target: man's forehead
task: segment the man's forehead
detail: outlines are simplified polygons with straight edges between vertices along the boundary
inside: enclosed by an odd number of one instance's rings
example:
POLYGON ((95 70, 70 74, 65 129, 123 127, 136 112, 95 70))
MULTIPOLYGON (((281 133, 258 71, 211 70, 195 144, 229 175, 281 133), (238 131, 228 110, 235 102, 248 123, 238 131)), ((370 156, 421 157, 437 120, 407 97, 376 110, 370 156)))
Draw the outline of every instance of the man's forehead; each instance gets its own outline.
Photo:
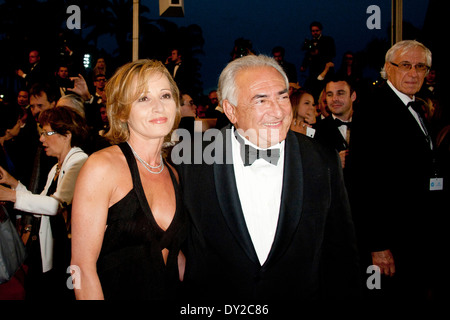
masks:
POLYGON ((285 80, 283 76, 274 68, 270 66, 262 66, 258 67, 251 67, 240 71, 237 76, 237 79, 242 81, 241 85, 245 86, 249 88, 253 88, 259 84, 265 84, 269 83, 273 81, 279 81, 285 85, 285 80))
POLYGON ((35 95, 31 95, 30 100, 31 101, 41 100, 43 99, 47 100, 47 96, 45 92, 40 92, 40 93, 35 95))
POLYGON ((424 63, 426 60, 426 55, 425 50, 419 47, 416 47, 408 50, 399 51, 394 54, 394 59, 404 61, 409 61, 415 59, 423 60, 424 63))
POLYGON ((331 91, 345 90, 347 91, 350 87, 346 81, 330 81, 326 86, 326 92, 331 91))

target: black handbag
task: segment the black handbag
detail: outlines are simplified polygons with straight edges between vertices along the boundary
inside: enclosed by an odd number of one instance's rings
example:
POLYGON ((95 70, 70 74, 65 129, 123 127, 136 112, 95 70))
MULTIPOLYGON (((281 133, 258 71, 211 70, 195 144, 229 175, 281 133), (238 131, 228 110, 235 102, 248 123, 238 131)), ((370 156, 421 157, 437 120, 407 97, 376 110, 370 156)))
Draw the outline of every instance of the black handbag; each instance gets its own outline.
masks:
POLYGON ((21 267, 26 257, 26 252, 25 247, 17 231, 10 218, 6 209, 3 205, 0 205, 0 284, 9 281, 20 267, 21 267))

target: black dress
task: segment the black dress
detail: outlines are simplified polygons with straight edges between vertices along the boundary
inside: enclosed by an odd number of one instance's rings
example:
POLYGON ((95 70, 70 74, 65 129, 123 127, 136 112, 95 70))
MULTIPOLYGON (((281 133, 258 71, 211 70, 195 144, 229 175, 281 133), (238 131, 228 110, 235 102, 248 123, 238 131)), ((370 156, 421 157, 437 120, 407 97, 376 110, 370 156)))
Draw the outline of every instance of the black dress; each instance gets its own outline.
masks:
POLYGON ((186 236, 186 219, 182 208, 180 190, 171 168, 167 166, 174 186, 176 198, 176 210, 173 220, 165 232, 157 224, 147 201, 142 185, 136 161, 128 144, 123 142, 119 145, 127 160, 131 172, 133 183, 133 189, 122 199, 111 207, 108 212, 107 224, 102 247, 97 264, 97 270, 102 287, 105 299, 160 300, 167 299, 171 300, 179 298, 181 287, 178 268, 178 255, 186 236), (162 254, 164 248, 168 249, 169 253, 165 265, 162 254))

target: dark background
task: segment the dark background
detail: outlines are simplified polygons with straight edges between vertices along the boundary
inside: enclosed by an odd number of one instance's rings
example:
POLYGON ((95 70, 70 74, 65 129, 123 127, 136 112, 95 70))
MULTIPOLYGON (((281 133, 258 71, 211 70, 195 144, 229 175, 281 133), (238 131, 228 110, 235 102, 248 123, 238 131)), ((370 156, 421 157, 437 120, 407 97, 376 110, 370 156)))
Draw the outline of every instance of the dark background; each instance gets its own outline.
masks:
MULTIPOLYGON (((219 73, 230 59, 230 53, 236 39, 242 37, 251 41, 255 53, 271 54, 271 49, 279 44, 286 48, 286 60, 296 64, 301 85, 308 74, 298 72, 304 53, 301 48, 305 38, 310 38, 309 25, 314 20, 321 22, 324 27, 323 34, 335 38, 337 53, 334 62, 337 68, 341 65, 343 52, 350 50, 355 53, 368 81, 376 80, 384 60, 384 55, 390 44, 391 0, 279 0, 275 1, 265 0, 184 0, 185 17, 163 18, 159 17, 159 2, 155 0, 140 0, 140 58, 155 58, 165 61, 173 45, 183 48, 185 60, 193 67, 192 80, 195 84, 194 96, 199 96, 216 87, 219 73), (377 5, 381 11, 381 29, 369 30, 365 24, 370 15, 365 12, 370 5, 377 5)), ((132 0, 65 1, 61 0, 2 0, 0 6, 0 91, 8 96, 15 95, 17 90, 17 77, 13 71, 26 63, 29 50, 36 47, 40 50, 42 59, 49 64, 56 63, 63 39, 80 56, 89 53, 93 60, 100 56, 106 57, 109 72, 131 59, 132 21, 132 0), (81 30, 67 30, 66 21, 70 15, 66 13, 67 6, 77 4, 81 10, 81 30)), ((416 39, 426 44, 433 52, 433 64, 439 68, 442 60, 440 54, 444 52, 442 34, 446 34, 444 2, 435 0, 403 0, 403 39, 416 39)))

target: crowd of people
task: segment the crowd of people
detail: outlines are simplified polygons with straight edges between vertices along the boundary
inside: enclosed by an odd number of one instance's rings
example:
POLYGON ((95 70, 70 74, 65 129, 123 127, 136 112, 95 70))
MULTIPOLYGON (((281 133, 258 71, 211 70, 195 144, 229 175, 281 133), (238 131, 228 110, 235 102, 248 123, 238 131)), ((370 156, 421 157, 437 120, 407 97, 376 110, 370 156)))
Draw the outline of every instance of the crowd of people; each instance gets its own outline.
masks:
POLYGON ((196 104, 190 92, 184 90, 183 58, 175 48, 166 62, 142 59, 123 65, 110 77, 101 58, 90 76, 69 76, 67 65, 58 66, 53 82, 43 82, 38 50, 29 52, 29 69, 16 71, 24 85, 15 102, 0 106, 0 203, 14 223, 28 253, 20 268, 25 280, 19 284, 17 273, 0 286, 0 297, 7 299, 41 299, 230 300, 332 300, 421 301, 442 299, 446 292, 444 244, 448 242, 444 228, 449 210, 450 122, 446 120, 430 50, 419 42, 410 39, 394 44, 386 54, 382 82, 368 90, 362 90, 361 74, 353 68, 354 54, 345 52, 340 70, 334 70, 335 46, 332 38, 322 35, 322 24, 315 22, 310 25, 312 38, 304 43, 306 54, 299 71, 309 71, 308 80, 300 87, 295 65, 284 60, 284 48, 274 47, 271 57, 257 54, 237 41, 232 59, 220 74, 217 90, 209 91, 207 103, 196 104), (208 140, 180 140, 172 132, 205 133, 214 127, 216 135, 208 140), (174 149, 182 144, 185 161, 174 161, 174 149), (72 286, 67 286, 68 266, 72 267, 72 286), (214 162, 206 156, 212 151, 214 162))

